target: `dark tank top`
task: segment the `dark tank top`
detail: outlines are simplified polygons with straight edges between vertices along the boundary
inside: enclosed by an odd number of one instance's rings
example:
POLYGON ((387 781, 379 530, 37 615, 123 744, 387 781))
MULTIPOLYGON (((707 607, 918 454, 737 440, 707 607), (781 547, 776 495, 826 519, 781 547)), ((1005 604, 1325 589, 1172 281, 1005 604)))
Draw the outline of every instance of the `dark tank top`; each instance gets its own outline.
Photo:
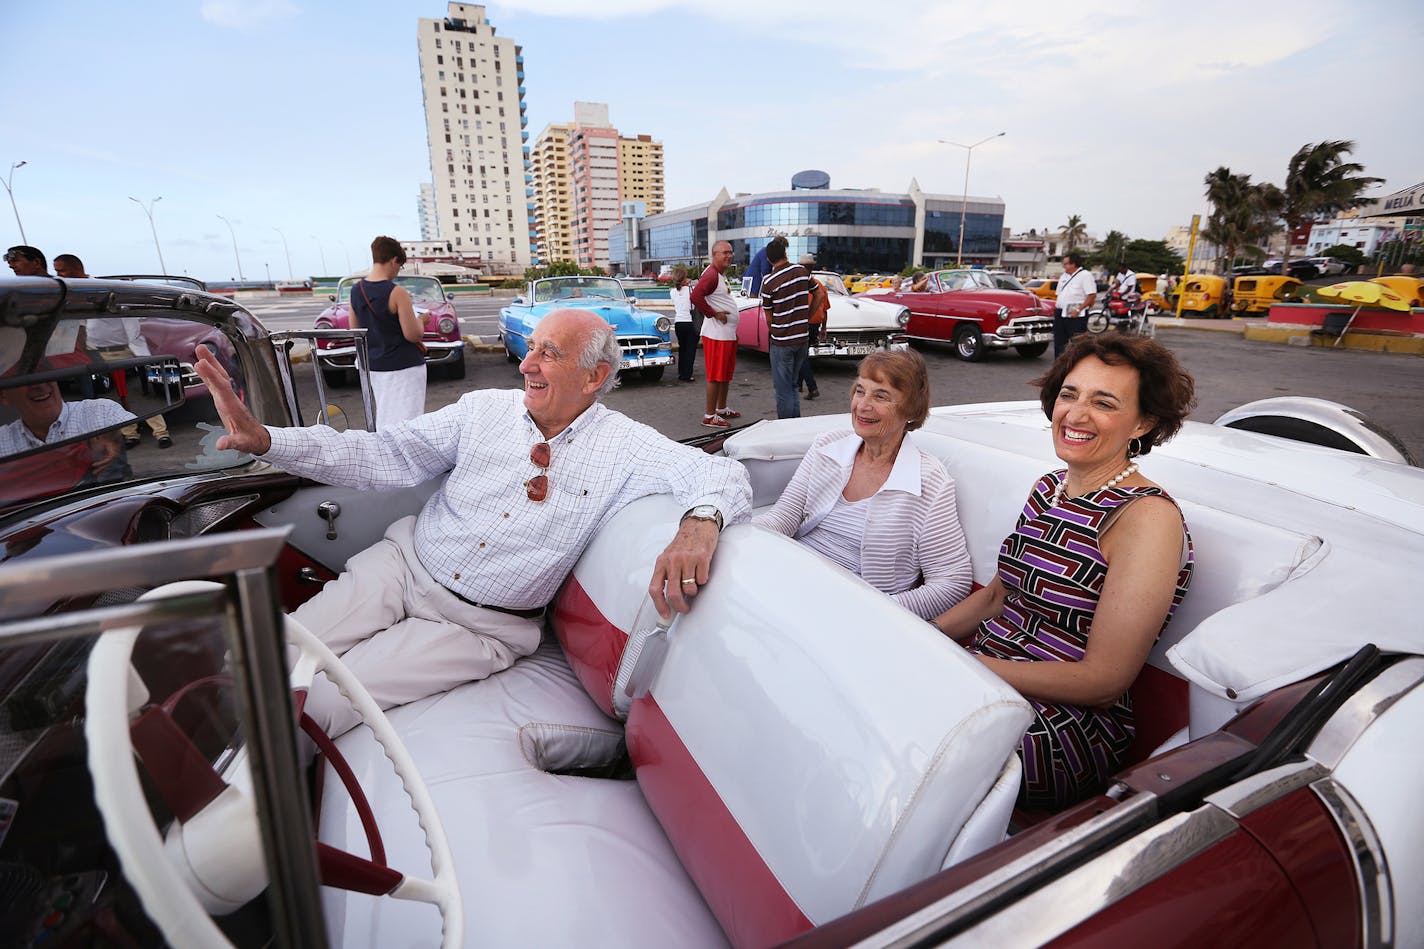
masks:
POLYGON ((360 327, 367 329, 367 341, 371 371, 395 371, 422 365, 424 358, 419 349, 402 335, 398 316, 390 311, 389 299, 395 285, 394 280, 376 281, 361 280, 352 289, 351 304, 360 327))

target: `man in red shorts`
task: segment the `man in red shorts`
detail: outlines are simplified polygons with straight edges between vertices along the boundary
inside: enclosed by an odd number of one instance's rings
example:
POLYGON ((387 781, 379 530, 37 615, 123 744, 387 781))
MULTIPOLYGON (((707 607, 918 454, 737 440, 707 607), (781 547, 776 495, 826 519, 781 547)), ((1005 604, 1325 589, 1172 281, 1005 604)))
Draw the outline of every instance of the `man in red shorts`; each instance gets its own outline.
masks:
POLYGON ((723 273, 730 264, 733 254, 731 245, 726 241, 717 241, 712 248, 712 261, 691 291, 691 303, 703 315, 702 340, 707 381, 706 412, 701 423, 708 428, 730 428, 729 419, 740 417, 741 413, 728 407, 728 391, 734 373, 736 357, 738 308, 730 293, 723 273))

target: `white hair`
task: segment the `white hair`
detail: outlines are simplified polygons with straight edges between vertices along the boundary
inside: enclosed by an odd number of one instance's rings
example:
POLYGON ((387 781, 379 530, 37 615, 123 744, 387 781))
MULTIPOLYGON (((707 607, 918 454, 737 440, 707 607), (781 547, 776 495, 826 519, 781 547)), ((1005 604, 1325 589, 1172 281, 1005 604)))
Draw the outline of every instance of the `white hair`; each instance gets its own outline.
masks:
POLYGON ((600 397, 611 391, 617 383, 618 370, 621 364, 621 347, 613 327, 605 323, 591 331, 579 355, 578 368, 585 370, 591 370, 601 363, 607 363, 610 367, 610 372, 595 395, 600 397))

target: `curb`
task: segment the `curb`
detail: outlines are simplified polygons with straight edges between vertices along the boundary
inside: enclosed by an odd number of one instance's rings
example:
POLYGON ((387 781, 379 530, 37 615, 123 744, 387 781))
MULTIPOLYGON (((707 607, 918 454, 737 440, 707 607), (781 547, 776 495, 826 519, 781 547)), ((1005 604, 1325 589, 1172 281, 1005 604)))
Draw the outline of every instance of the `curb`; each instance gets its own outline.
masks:
POLYGON ((1251 326, 1246 328, 1245 338, 1254 341, 1309 347, 1335 348, 1417 355, 1424 355, 1424 338, 1412 336, 1398 336, 1361 332, 1350 332, 1341 337, 1339 346, 1334 346, 1335 340, 1312 334, 1317 327, 1307 325, 1275 324, 1268 326, 1251 326))

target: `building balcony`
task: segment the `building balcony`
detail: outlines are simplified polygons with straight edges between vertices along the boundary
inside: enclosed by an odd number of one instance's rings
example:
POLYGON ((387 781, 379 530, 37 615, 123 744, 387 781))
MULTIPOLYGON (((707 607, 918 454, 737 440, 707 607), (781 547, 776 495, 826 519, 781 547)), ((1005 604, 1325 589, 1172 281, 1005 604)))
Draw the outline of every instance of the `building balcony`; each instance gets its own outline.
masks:
POLYGON ((521 141, 527 142, 529 138, 529 132, 526 130, 521 130, 521 141))

